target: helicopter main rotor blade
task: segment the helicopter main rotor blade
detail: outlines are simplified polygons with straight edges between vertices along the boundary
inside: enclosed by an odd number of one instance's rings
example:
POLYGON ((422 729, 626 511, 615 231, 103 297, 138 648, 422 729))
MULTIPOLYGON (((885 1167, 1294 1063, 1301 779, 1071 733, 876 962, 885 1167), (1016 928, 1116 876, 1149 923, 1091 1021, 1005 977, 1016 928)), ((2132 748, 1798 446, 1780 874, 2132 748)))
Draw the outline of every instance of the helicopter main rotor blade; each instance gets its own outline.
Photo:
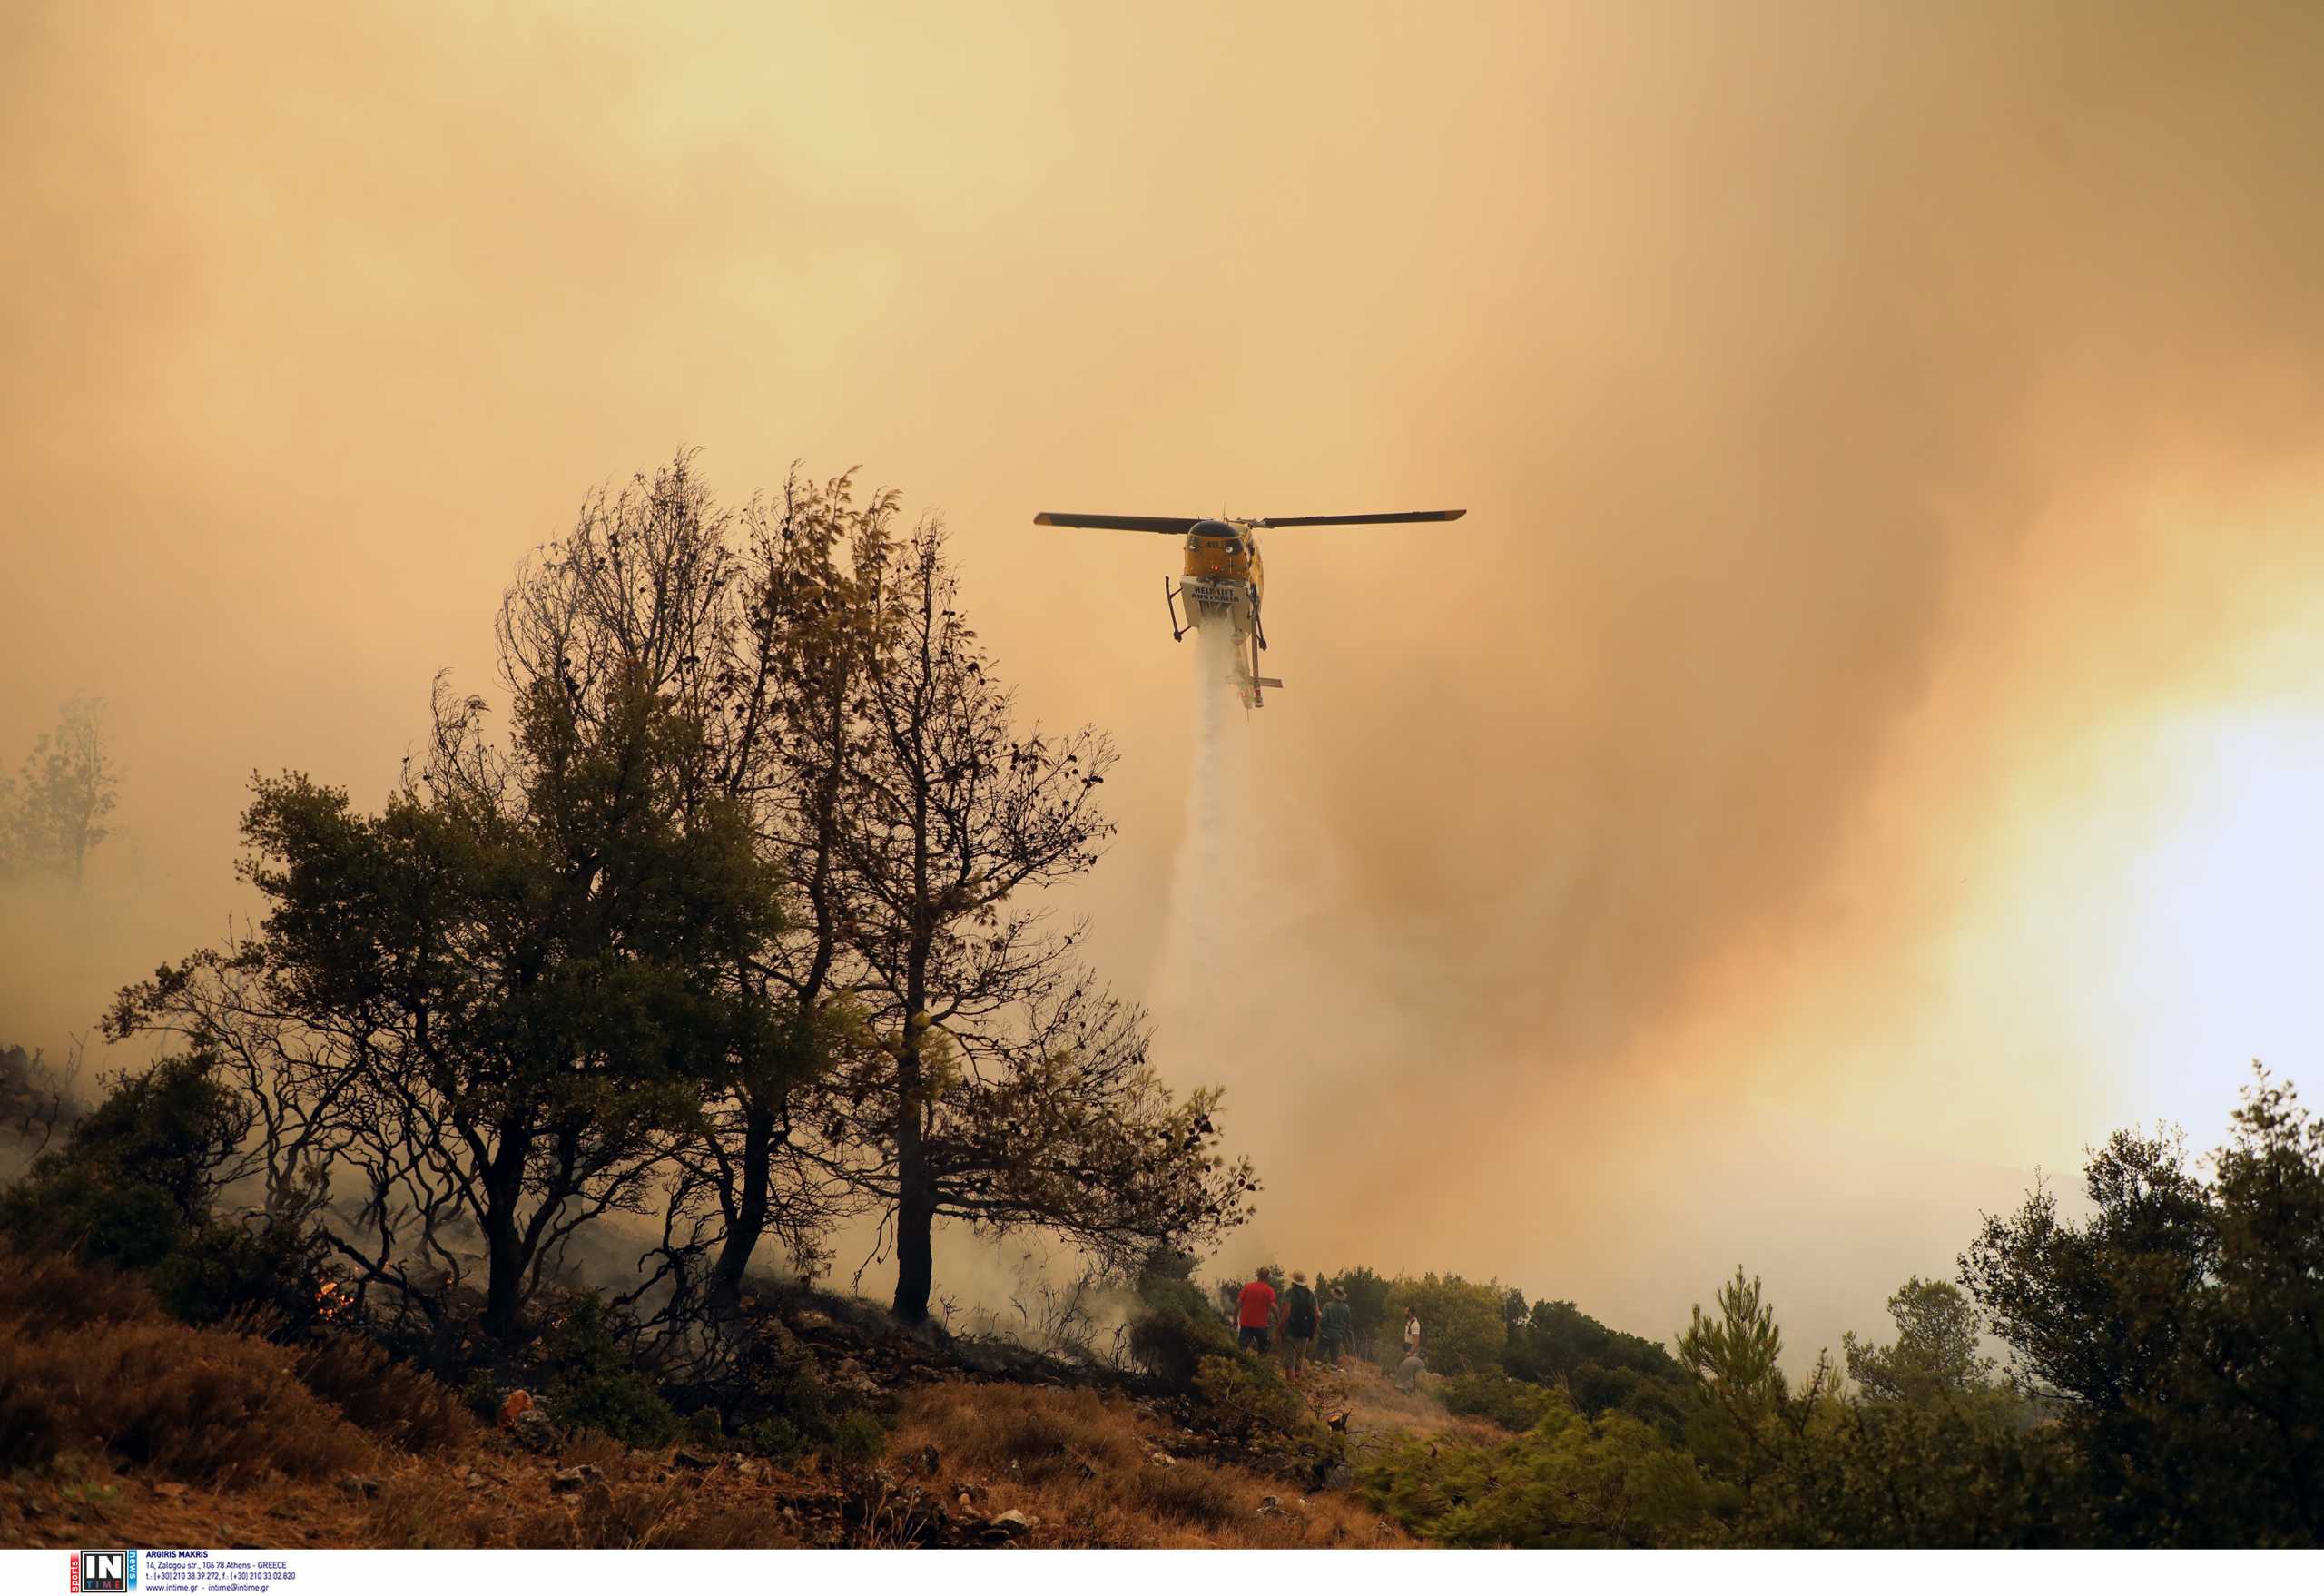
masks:
POLYGON ((1465 515, 1464 509, 1265 518, 1247 523, 1255 528, 1270 528, 1293 527, 1379 524, 1452 521, 1465 515))
POLYGON ((1088 514, 1041 512, 1035 518, 1035 525, 1173 534, 1188 533, 1202 517, 1166 517, 1088 514))

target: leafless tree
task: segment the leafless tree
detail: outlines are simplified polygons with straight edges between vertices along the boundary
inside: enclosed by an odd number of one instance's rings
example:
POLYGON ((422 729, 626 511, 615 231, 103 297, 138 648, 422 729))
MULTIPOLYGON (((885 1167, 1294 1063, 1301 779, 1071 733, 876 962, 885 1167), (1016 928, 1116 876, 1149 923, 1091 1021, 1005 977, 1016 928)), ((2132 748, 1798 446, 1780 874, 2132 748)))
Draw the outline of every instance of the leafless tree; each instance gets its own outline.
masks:
POLYGON ((29 1052, 18 1045, 0 1049, 0 1120, 24 1146, 19 1156, 29 1158, 44 1151, 59 1129, 67 1127, 79 1112, 76 1087, 85 1051, 85 1037, 74 1037, 62 1065, 51 1065, 38 1049, 29 1052))

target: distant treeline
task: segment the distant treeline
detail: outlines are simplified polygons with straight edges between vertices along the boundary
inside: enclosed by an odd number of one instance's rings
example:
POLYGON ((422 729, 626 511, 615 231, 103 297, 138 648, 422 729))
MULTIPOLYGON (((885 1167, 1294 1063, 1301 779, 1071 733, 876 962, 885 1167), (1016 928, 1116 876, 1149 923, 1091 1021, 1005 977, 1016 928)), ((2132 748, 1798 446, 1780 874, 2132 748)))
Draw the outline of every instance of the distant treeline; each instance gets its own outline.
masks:
POLYGON ((1334 1276, 1382 1336, 1414 1305, 1445 1404, 1511 1432, 1494 1445, 1440 1436, 1388 1446, 1363 1465, 1361 1481, 1376 1503, 1417 1532, 1453 1544, 1540 1546, 2316 1546, 2324 1542, 2324 1123, 2262 1074, 2203 1179, 2177 1140, 2121 1132, 2091 1157, 2084 1177, 2091 1217, 2070 1223, 2045 1189, 2012 1215, 1985 1218, 1950 1281, 1909 1280, 1889 1299, 1894 1340, 1845 1343, 1797 1381, 1779 1368, 1784 1339, 1759 1282, 1739 1271, 1665 1348, 1601 1325, 1574 1307, 1445 1276, 1389 1282, 1361 1269, 1334 1276), (1981 1353, 1988 1332, 2009 1351, 2003 1367, 1981 1353))

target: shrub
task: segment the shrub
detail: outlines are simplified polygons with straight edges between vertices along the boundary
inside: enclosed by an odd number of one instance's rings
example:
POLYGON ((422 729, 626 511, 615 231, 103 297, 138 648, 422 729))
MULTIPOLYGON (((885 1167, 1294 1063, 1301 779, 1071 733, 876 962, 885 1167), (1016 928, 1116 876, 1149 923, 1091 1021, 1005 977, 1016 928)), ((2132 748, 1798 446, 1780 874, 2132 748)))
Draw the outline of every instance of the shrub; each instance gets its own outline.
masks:
POLYGON ((26 1373, 20 1373, 11 1349, 0 1348, 0 1471, 44 1468, 56 1457, 65 1443, 57 1403, 26 1373))
POLYGON ((1477 1447, 1449 1438, 1403 1437, 1391 1442, 1366 1463, 1360 1476, 1369 1501, 1400 1522, 1433 1540, 1457 1546, 1572 1547, 1635 1547, 1684 1543, 1703 1521, 1709 1504, 1706 1490, 1693 1460, 1647 1426, 1619 1414, 1593 1424, 1561 1400, 1533 1429, 1497 1445, 1477 1447))
POLYGON ((66 1450, 105 1455, 195 1483, 228 1485, 272 1473, 306 1480, 360 1466, 374 1456, 369 1441, 298 1382, 287 1350, 247 1336, 147 1319, 95 1325, 73 1334, 0 1336, 0 1410, 10 1441, 0 1467, 43 1467, 66 1450))
POLYGON ((330 1335, 300 1354, 293 1366, 298 1377, 310 1391, 333 1405, 350 1422, 379 1440, 415 1453, 447 1451, 457 1447, 474 1433, 474 1424, 458 1394, 409 1364, 392 1362, 382 1348, 352 1334, 330 1335))
POLYGON ((741 1436, 753 1453, 781 1462, 793 1462, 804 1454, 811 1445, 808 1439, 794 1423, 781 1417, 771 1417, 753 1423, 741 1436))
POLYGON ((1139 1364, 1174 1392, 1190 1393, 1203 1358, 1233 1355, 1236 1350, 1236 1337, 1209 1305, 1199 1289, 1184 1280, 1151 1275, 1139 1285, 1139 1306, 1130 1325, 1129 1349, 1139 1364))
POLYGON ((828 1450, 832 1457, 842 1468, 856 1469, 867 1466, 877 1460, 885 1451, 887 1441, 886 1432, 873 1414, 862 1410, 856 1410, 847 1414, 834 1426, 828 1450))
POLYGON ((0 1325, 8 1325, 16 1335, 34 1336, 153 1317, 157 1310, 150 1292, 139 1278, 113 1268, 89 1266, 69 1256, 28 1256, 0 1244, 0 1325))
POLYGON ((1344 1437, 1330 1430, 1301 1394, 1264 1361, 1239 1356, 1203 1358, 1195 1381, 1196 1394, 1208 1411, 1212 1426, 1239 1443, 1257 1459, 1319 1483, 1344 1456, 1344 1437))
POLYGON ((1236 1518, 1242 1505, 1227 1483, 1209 1469, 1190 1463, 1170 1468, 1146 1468, 1137 1474, 1133 1493, 1137 1505, 1158 1517, 1212 1530, 1236 1518))
POLYGON ((123 1077, 94 1110, 75 1124, 63 1147, 37 1158, 26 1178, 0 1194, 0 1228, 26 1254, 69 1254, 88 1262, 149 1273, 162 1305, 189 1323, 206 1325, 251 1312, 270 1315, 277 1332, 303 1336, 317 1319, 321 1243, 294 1225, 271 1223, 254 1228, 215 1222, 211 1207, 251 1117, 249 1106, 216 1078, 213 1060, 201 1055, 164 1059, 140 1075, 123 1077))
POLYGON ((1504 1306, 1509 1293, 1495 1282, 1472 1282, 1459 1276, 1430 1273, 1418 1278, 1400 1277, 1390 1289, 1386 1329, 1389 1337, 1400 1336, 1407 1311, 1417 1311, 1423 1328, 1422 1351, 1431 1367, 1452 1373, 1468 1373, 1499 1365, 1508 1340, 1504 1306))
POLYGON ((488 1423, 497 1421, 505 1396, 498 1382, 489 1369, 479 1368, 472 1372, 460 1389, 459 1397, 472 1416, 488 1423))
POLYGON ((1136 1470, 1144 1459, 1132 1410, 1093 1391, 993 1384, 931 1387, 914 1394, 907 1412, 911 1420, 929 1426, 944 1454, 959 1467, 980 1474, 1010 1477, 1034 1486, 1080 1479, 1085 1468, 1115 1476, 1136 1470))
POLYGON ((595 1429, 629 1445, 650 1448, 669 1444, 679 1428, 677 1414, 648 1379, 637 1371, 618 1341, 601 1297, 591 1292, 569 1300, 562 1320, 542 1345, 543 1361, 554 1373, 544 1395, 550 1416, 565 1426, 595 1429))
POLYGON ((216 1185, 249 1125, 251 1108, 216 1078, 214 1059, 198 1055, 162 1059, 141 1074, 121 1078, 96 1108, 74 1126, 62 1148, 40 1156, 26 1178, 0 1197, 0 1223, 25 1251, 74 1251, 88 1260, 141 1268, 157 1265, 173 1250, 182 1234, 207 1222, 216 1185))
POLYGON ((153 1286, 162 1304, 172 1315, 192 1325, 206 1325, 248 1315, 264 1315, 278 1339, 302 1340, 310 1335, 321 1320, 323 1242, 320 1237, 288 1225, 268 1223, 255 1228, 213 1222, 185 1232, 172 1254, 153 1271, 153 1286))
POLYGON ((645 1377, 630 1371, 556 1383, 547 1409, 559 1423, 572 1428, 594 1429, 634 1447, 655 1448, 668 1444, 678 1432, 675 1413, 645 1377))
POLYGON ((1562 1405, 1563 1399, 1555 1392, 1493 1371, 1459 1375, 1446 1382, 1440 1394, 1445 1407, 1452 1413, 1479 1416, 1506 1430, 1521 1433, 1533 1428, 1552 1407, 1562 1405))
POLYGON ((763 1443, 753 1441, 753 1447, 768 1455, 789 1459, 831 1435, 836 1417, 812 1357, 785 1337, 763 1335, 748 1345, 742 1366, 743 1394, 728 1406, 724 1417, 743 1437, 763 1436, 763 1443))
POLYGON ((1594 1403, 1585 1398, 1581 1384, 1585 1371, 1597 1370, 1601 1389, 1610 1376, 1626 1373, 1646 1379, 1682 1384, 1686 1376, 1666 1347, 1636 1335, 1613 1330, 1581 1311, 1571 1301, 1543 1301, 1535 1303, 1522 1322, 1512 1328, 1502 1356, 1503 1366, 1512 1374, 1545 1384, 1571 1376, 1577 1403, 1586 1412, 1623 1404, 1618 1393, 1609 1401, 1594 1403))
POLYGON ((95 1169, 49 1153, 34 1163, 32 1174, 0 1195, 0 1226, 21 1252, 67 1254, 91 1262, 135 1270, 149 1269, 165 1261, 178 1246, 187 1226, 165 1190, 143 1183, 118 1184, 102 1177, 95 1169))

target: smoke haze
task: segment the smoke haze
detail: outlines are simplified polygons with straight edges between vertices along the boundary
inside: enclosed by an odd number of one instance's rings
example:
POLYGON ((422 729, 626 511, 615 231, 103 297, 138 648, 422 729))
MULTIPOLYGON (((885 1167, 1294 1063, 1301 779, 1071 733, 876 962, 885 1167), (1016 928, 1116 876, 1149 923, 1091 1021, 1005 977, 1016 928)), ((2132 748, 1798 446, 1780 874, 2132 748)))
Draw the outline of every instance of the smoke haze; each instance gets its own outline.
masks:
POLYGON ((2250 1056, 2324 1089, 2324 10, 2310 5, 1535 5, 1453 6, 566 8, 15 5, 0 20, 0 755, 14 760, 74 692, 105 696, 125 778, 116 837, 81 901, 0 907, 0 1035, 60 1050, 115 987, 251 907, 229 871, 247 776, 291 765, 376 800, 421 727, 432 673, 489 692, 490 610, 522 553, 563 530, 585 487, 694 445, 724 495, 856 463, 952 525, 969 606, 1029 709, 1115 734, 1117 848, 1081 893, 1101 969, 1165 1009, 1157 1059, 1177 1082, 1226 1081, 1228 1136, 1267 1181, 1261 1220, 1220 1262, 1491 1272, 1660 1336, 1738 1261, 1760 1273, 1796 1345, 1867 1327, 1906 1273, 1945 1273, 1975 1219, 2120 1124, 2171 1115, 2211 1140, 2250 1056), (1453 526, 1283 530, 1268 538, 1269 706, 1196 739, 1156 592, 1169 540, 1030 527, 1037 509, 1288 515, 1465 506, 1453 526), (1245 767, 1235 820, 1251 862, 1203 912, 1247 955, 1209 1025, 1172 1024, 1166 969, 1198 747, 1245 767))

